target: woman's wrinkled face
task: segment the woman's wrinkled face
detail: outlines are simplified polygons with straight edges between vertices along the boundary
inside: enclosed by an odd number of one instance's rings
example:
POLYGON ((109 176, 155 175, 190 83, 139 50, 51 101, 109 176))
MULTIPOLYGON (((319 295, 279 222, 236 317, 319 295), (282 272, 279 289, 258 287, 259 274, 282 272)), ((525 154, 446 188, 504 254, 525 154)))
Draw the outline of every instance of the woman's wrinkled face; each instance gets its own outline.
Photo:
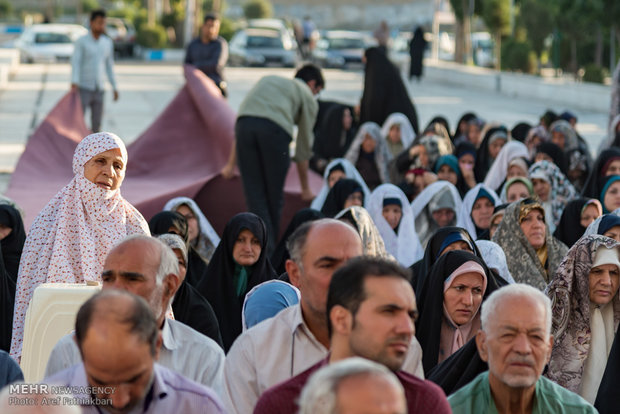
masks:
POLYGON ((371 153, 375 150, 376 146, 376 142, 368 132, 365 136, 361 146, 363 151, 366 153, 371 153))
POLYGON ((608 210, 606 211, 612 212, 618 208, 620 208, 620 181, 616 181, 610 185, 606 192, 604 196, 604 207, 608 210))
POLYGON ((541 211, 537 209, 530 211, 520 224, 521 229, 529 243, 534 249, 538 249, 544 246, 546 234, 546 228, 543 215, 541 211))
POLYGON ((364 196, 362 192, 357 191, 350 194, 345 201, 343 209, 345 209, 354 206, 363 206, 364 196))
POLYGON ((108 150, 96 155, 84 164, 84 177, 99 187, 110 191, 119 189, 124 179, 125 171, 125 166, 120 149, 117 148, 108 150))
POLYGON ((528 198, 530 195, 529 191, 526 185, 520 182, 516 182, 509 186, 506 194, 507 200, 510 203, 523 199, 528 198))
POLYGON ((611 162, 607 168, 604 173, 604 176, 619 175, 620 175, 620 160, 615 160, 611 162))
POLYGON ((433 219, 439 227, 444 227, 450 225, 454 219, 455 213, 453 209, 449 208, 440 208, 442 209, 435 210, 432 214, 433 219))
POLYGON ((475 164, 475 160, 473 155, 471 154, 463 154, 459 159, 459 166, 462 172, 463 171, 469 171, 473 170, 475 164))
POLYGON ((510 166, 507 172, 507 180, 517 177, 523 177, 527 178, 527 171, 525 171, 520 167, 517 165, 513 165, 511 166, 510 166))
POLYGON ((239 234, 233 246, 233 258, 235 262, 242 266, 252 266, 258 261, 262 249, 260 242, 251 231, 247 229, 243 229, 239 234))
POLYGON ((352 115, 350 109, 346 108, 343 111, 343 118, 342 122, 343 130, 347 131, 351 128, 353 120, 352 115))
POLYGON ((600 216, 599 211, 597 207, 593 205, 588 205, 582 212, 580 218, 580 225, 587 228, 592 222, 600 216))
POLYGON ((176 210, 176 212, 184 216, 188 224, 188 238, 190 242, 194 241, 198 237, 200 233, 199 229, 198 220, 193 211, 185 204, 181 204, 176 210))
POLYGON ((607 237, 611 238, 619 242, 620 242, 620 226, 614 226, 606 231, 603 235, 607 237))
POLYGON ((549 201, 549 198, 551 187, 550 183, 545 180, 537 178, 534 178, 531 180, 533 185, 535 194, 544 202, 549 201))
POLYGON ((597 305, 605 305, 611 301, 614 296, 618 294, 618 290, 620 283, 620 273, 618 267, 613 264, 605 264, 591 268, 589 275, 589 297, 591 302, 597 305))
POLYGON ((458 325, 462 325, 470 322, 477 313, 481 304, 483 295, 483 279, 480 274, 473 272, 469 272, 456 277, 449 288, 444 293, 444 305, 446 310, 452 321, 458 325))
POLYGON ((456 186, 458 179, 457 173, 453 171, 451 167, 447 165, 442 165, 438 171, 437 174, 439 180, 444 180, 449 182, 456 186))
POLYGON ((340 170, 333 170, 328 176, 328 187, 331 189, 335 184, 337 182, 341 179, 346 177, 346 173, 340 170))
POLYGON ((402 208, 399 206, 394 204, 390 204, 383 207, 382 212, 383 217, 384 217, 392 229, 396 229, 402 217, 402 208))
POLYGON ((393 125, 392 125, 389 131, 388 136, 389 141, 395 144, 401 142, 401 129, 399 124, 395 124, 393 125))
POLYGON ((499 153, 502 147, 505 145, 506 141, 507 140, 499 138, 495 140, 490 144, 489 145, 488 150, 489 154, 492 159, 495 159, 499 153))
POLYGON ((488 229, 490 226, 490 221, 493 214, 494 205, 487 197, 482 197, 476 200, 472 208, 471 217, 477 227, 484 230, 488 229))

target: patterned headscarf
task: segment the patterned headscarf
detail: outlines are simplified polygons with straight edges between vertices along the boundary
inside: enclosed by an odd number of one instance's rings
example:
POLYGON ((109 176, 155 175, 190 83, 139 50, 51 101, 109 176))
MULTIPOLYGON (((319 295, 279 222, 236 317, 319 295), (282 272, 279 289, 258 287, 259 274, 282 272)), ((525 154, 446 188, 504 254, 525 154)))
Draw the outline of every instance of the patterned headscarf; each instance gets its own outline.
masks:
MULTIPOLYGON (((548 370, 546 376, 560 385, 574 392, 579 392, 586 358, 588 357, 591 341, 589 273, 592 267, 596 251, 601 247, 620 250, 620 244, 614 240, 604 236, 592 235, 580 239, 568 252, 556 272, 546 291, 552 302, 552 333, 555 339, 548 370)), ((617 293, 612 300, 614 319, 614 330, 617 329, 620 318, 620 300, 617 293)))
POLYGON ((537 178, 545 179, 550 185, 549 201, 551 204, 554 227, 559 224, 564 208, 567 203, 578 196, 577 192, 571 183, 556 165, 546 160, 542 160, 532 165, 529 170, 529 175, 530 179, 537 178))
POLYGON ((380 233, 367 210, 359 206, 353 206, 343 210, 335 216, 335 219, 345 219, 351 221, 361 237, 363 249, 363 254, 369 256, 378 257, 395 260, 393 256, 386 250, 385 245, 380 233))
POLYGON ((505 253, 509 271, 517 283, 525 283, 544 291, 550 277, 555 271, 568 249, 565 245, 553 237, 546 228, 547 269, 543 266, 535 250, 528 241, 520 226, 521 206, 536 205, 538 209, 542 208, 539 203, 531 204, 531 198, 513 203, 506 208, 504 216, 491 240, 501 246, 505 253))
POLYGON ((126 237, 133 234, 150 234, 147 222, 133 206, 121 196, 120 189, 110 190, 99 187, 84 177, 84 166, 90 159, 99 154, 112 149, 120 149, 123 162, 122 175, 126 169, 127 153, 121 138, 111 133, 103 132, 89 135, 80 142, 75 150, 72 165, 75 176, 43 209, 36 218, 33 223, 25 243, 18 274, 11 351, 11 355, 17 358, 21 353, 25 315, 34 290, 40 283, 81 283, 87 281, 101 281, 101 274, 106 256, 111 249, 126 237))

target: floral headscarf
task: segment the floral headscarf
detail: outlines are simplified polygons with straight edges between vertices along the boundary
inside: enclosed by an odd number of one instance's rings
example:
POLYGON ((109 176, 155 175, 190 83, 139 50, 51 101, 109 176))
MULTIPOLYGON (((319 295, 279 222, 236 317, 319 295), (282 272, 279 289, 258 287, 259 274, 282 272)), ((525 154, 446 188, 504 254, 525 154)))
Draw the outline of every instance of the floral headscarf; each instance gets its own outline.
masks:
POLYGON ((84 166, 90 159, 99 154, 112 149, 120 149, 123 162, 123 174, 126 168, 127 154, 124 144, 120 138, 112 133, 101 132, 89 135, 80 142, 75 150, 72 164, 74 177, 43 209, 33 222, 25 243, 20 265, 17 283, 11 352, 14 358, 20 357, 21 353, 25 315, 34 290, 40 283, 81 283, 87 281, 100 281, 105 259, 111 249, 126 237, 133 234, 143 234, 150 235, 148 224, 136 208, 121 196, 120 189, 110 190, 99 187, 84 177, 84 166))
POLYGON ((343 210, 335 216, 335 219, 345 219, 351 221, 360 235, 362 241, 363 253, 365 255, 376 257, 380 257, 394 260, 394 257, 386 250, 385 245, 380 233, 367 210, 365 208, 358 206, 353 206, 343 210))
POLYGON ((540 260, 536 251, 530 244, 520 226, 520 216, 533 206, 541 210, 540 204, 526 204, 532 199, 527 199, 510 204, 506 209, 504 216, 491 240, 498 244, 505 252, 509 271, 517 283, 525 283, 544 291, 550 277, 554 273, 568 249, 565 245, 553 237, 547 227, 545 245, 547 257, 547 264, 546 269, 540 260))
POLYGON ((544 179, 550 184, 551 188, 549 195, 549 201, 551 205, 554 228, 559 224, 564 208, 567 203, 578 196, 577 192, 571 183, 555 164, 546 160, 542 160, 532 165, 529 169, 529 174, 530 180, 534 178, 540 178, 544 179))
MULTIPOLYGON (((602 246, 611 249, 620 250, 620 244, 614 240, 604 236, 592 235, 580 239, 568 252, 555 273, 546 291, 552 302, 552 333, 554 337, 554 344, 546 376, 553 381, 574 392, 579 393, 585 360, 588 356, 591 340, 589 285, 589 275, 597 249, 602 246)), ((614 328, 617 329, 620 318, 620 300, 617 293, 613 299, 614 328)))

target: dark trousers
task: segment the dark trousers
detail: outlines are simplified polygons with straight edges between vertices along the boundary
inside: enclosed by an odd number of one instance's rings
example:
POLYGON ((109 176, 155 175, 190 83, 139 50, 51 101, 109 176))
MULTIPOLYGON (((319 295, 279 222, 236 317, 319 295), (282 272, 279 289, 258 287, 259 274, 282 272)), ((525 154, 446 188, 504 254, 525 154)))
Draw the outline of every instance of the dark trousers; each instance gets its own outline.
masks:
POLYGON ((85 113, 87 108, 90 108, 91 116, 91 129, 93 133, 100 131, 103 111, 104 95, 103 90, 91 90, 79 88, 80 97, 83 113, 85 113))
POLYGON ((237 158, 242 180, 248 210, 262 218, 265 223, 268 233, 267 250, 270 256, 277 241, 281 213, 284 202, 283 193, 285 180, 290 164, 289 145, 292 139, 285 130, 275 123, 264 118, 252 117, 241 117, 237 119, 235 127, 237 158))

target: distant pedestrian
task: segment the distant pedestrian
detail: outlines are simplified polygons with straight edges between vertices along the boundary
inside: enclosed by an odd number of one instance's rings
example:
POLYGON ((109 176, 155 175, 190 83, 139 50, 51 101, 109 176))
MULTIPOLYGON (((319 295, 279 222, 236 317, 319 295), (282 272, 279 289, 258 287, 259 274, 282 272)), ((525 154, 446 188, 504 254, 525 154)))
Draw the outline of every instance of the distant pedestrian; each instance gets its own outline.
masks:
POLYGON ((387 53, 388 44, 390 39, 390 32, 389 27, 386 21, 382 20, 378 28, 374 31, 373 35, 378 43, 378 47, 387 53))
POLYGON ((96 10, 91 13, 89 33, 83 36, 76 41, 71 61, 72 68, 71 83, 71 91, 79 91, 83 113, 90 107, 91 117, 91 129, 93 133, 100 131, 103 110, 104 94, 104 83, 103 74, 105 70, 109 81, 113 88, 114 101, 118 101, 119 95, 113 69, 114 48, 112 40, 105 34, 106 22, 106 14, 104 10, 96 10))
POLYGON ((415 30, 413 37, 409 45, 410 61, 410 67, 409 76, 411 80, 415 76, 419 82, 423 74, 423 59, 427 43, 424 37, 424 33, 421 27, 419 25, 415 30))
POLYGON ((227 86, 223 74, 223 70, 228 58, 228 45, 225 39, 219 36, 220 23, 219 16, 213 12, 206 15, 198 37, 192 40, 188 45, 184 62, 195 66, 211 79, 212 79, 221 91, 223 96, 227 96, 227 86))
POLYGON ((238 156, 245 197, 249 211, 259 216, 265 223, 269 236, 268 253, 272 254, 274 247, 274 240, 278 240, 278 229, 283 203, 283 187, 290 163, 289 146, 293 136, 294 127, 298 126, 298 131, 293 159, 297 164, 301 188, 301 196, 304 201, 310 201, 314 197, 308 183, 308 160, 312 157, 313 128, 318 110, 318 105, 314 97, 324 88, 324 80, 320 69, 314 65, 308 64, 299 69, 293 80, 277 76, 264 76, 250 91, 240 106, 235 127, 236 142, 228 161, 222 172, 223 178, 231 178, 238 156))
POLYGON ((304 58, 308 59, 311 55, 312 50, 314 45, 313 44, 314 39, 316 30, 316 26, 309 15, 305 15, 302 25, 303 32, 302 49, 302 54, 304 58))

